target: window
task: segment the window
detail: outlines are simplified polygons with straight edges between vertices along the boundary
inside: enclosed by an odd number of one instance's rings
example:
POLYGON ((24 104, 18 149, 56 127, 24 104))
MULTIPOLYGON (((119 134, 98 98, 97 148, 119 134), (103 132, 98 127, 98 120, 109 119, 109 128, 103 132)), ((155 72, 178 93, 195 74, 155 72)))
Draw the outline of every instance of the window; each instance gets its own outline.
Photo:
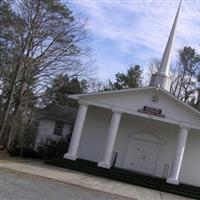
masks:
POLYGON ((54 130, 53 134, 60 136, 61 136, 63 131, 64 125, 64 123, 62 122, 56 121, 54 130))

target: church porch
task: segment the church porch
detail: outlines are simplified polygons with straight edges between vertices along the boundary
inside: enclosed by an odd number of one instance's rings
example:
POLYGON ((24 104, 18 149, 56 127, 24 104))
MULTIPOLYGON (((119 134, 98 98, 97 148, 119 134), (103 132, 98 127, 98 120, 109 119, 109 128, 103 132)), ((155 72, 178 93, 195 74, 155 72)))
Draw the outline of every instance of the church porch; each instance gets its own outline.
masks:
MULTIPOLYGON (((184 150, 186 145, 189 127, 185 126, 182 124, 178 125, 167 123, 162 120, 162 121, 151 119, 151 116, 142 117, 131 114, 124 113, 116 109, 110 110, 92 106, 91 105, 85 115, 85 120, 77 120, 74 131, 78 122, 79 130, 82 125, 82 131, 79 133, 81 137, 77 141, 77 136, 73 138, 67 154, 65 154, 65 158, 73 160, 79 158, 92 161, 97 162, 99 167, 106 168, 110 168, 115 161, 115 167, 133 171, 149 175, 166 179, 170 183, 178 185, 181 166, 183 160, 184 150)), ((84 115, 84 109, 81 109, 77 119, 84 115)), ((84 103, 84 108, 88 107, 84 103)))

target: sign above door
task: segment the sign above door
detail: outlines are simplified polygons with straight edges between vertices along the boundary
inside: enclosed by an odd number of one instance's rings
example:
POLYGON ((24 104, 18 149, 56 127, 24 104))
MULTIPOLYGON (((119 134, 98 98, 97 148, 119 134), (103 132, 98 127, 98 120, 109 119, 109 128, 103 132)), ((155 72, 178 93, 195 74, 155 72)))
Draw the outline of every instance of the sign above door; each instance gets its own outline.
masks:
POLYGON ((162 109, 152 107, 146 106, 144 106, 143 109, 138 109, 138 112, 140 112, 152 115, 160 117, 164 117, 162 118, 166 117, 166 116, 162 114, 162 109))

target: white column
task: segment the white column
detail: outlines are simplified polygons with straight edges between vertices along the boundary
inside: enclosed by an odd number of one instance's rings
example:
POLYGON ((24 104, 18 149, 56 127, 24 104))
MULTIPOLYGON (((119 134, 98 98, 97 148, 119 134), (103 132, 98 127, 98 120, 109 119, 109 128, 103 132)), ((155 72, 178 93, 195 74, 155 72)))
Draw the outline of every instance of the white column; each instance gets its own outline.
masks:
POLYGON ((98 166, 101 167, 105 168, 109 168, 111 167, 111 163, 113 152, 115 142, 119 126, 121 117, 121 112, 114 110, 113 111, 112 118, 110 123, 110 127, 109 127, 107 139, 102 161, 98 163, 98 166))
POLYGON ((189 128, 187 125, 180 125, 179 133, 178 138, 176 149, 174 156, 174 158, 172 164, 169 178, 167 180, 168 183, 174 184, 178 185, 179 183, 179 176, 182 163, 183 158, 188 136, 189 128))
POLYGON ((77 156, 78 149, 82 132, 83 127, 85 120, 88 108, 88 105, 84 103, 80 102, 80 106, 79 107, 78 112, 75 123, 71 139, 68 151, 64 156, 64 158, 74 160, 76 160, 77 156))

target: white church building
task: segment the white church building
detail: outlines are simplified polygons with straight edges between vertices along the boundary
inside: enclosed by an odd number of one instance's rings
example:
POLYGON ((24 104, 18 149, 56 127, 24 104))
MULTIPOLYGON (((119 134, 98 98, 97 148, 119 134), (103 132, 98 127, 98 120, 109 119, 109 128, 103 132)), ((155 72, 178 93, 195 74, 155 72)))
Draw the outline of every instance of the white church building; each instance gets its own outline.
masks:
POLYGON ((169 76, 171 60, 174 47, 176 29, 181 7, 180 3, 174 22, 164 53, 159 71, 152 76, 149 87, 119 90, 104 92, 75 95, 69 96, 73 99, 78 100, 80 104, 68 152, 63 157, 67 159, 74 160, 78 158, 96 162, 99 168, 111 168, 114 156, 116 159, 115 166, 119 168, 166 179, 167 183, 174 184, 184 183, 192 185, 200 186, 200 112, 199 112, 169 93, 171 82, 169 76))

